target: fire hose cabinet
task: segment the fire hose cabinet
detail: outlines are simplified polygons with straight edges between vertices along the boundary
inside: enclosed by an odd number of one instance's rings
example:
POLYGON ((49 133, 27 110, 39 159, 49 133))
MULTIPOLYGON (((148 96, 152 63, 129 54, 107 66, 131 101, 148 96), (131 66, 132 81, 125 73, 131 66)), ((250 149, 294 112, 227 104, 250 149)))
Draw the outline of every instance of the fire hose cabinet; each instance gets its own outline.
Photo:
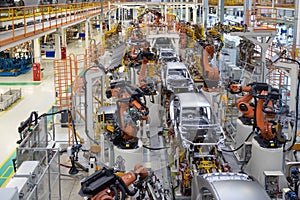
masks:
POLYGON ((41 70, 40 63, 33 63, 32 67, 33 75, 33 80, 36 81, 40 81, 41 79, 41 70))
POLYGON ((67 47, 61 47, 61 59, 65 60, 66 58, 66 53, 67 55, 66 48, 67 47))

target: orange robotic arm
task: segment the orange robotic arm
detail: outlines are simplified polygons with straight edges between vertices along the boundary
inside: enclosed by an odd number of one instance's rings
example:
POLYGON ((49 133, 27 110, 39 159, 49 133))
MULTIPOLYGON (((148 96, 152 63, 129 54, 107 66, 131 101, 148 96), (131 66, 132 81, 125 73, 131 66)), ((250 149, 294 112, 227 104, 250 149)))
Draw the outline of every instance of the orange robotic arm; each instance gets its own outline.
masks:
MULTIPOLYGON (((252 99, 253 98, 251 94, 246 94, 246 95, 238 99, 236 103, 238 109, 243 113, 243 117, 254 119, 254 106, 249 103, 252 99)), ((232 83, 228 86, 229 93, 236 94, 243 92, 250 92, 251 88, 251 86, 242 86, 238 84, 232 83)))
POLYGON ((261 91, 260 95, 258 95, 258 100, 256 110, 257 115, 256 124, 259 129, 260 129, 262 137, 267 140, 271 140, 277 137, 278 140, 278 138, 282 138, 281 131, 276 129, 275 126, 277 124, 274 120, 277 114, 284 114, 288 111, 287 107, 283 106, 281 100, 281 95, 278 89, 269 86, 268 91, 266 90, 261 91))
MULTIPOLYGON (((115 195, 120 191, 111 191, 110 188, 106 188, 106 189, 98 193, 98 194, 91 198, 91 200, 113 200, 115 195)), ((122 176, 121 177, 121 178, 128 187, 130 185, 137 180, 137 175, 139 175, 131 171, 129 172, 128 172, 122 176)))
POLYGON ((127 194, 131 196, 135 196, 137 189, 130 191, 127 187, 137 180, 138 176, 140 180, 144 180, 149 174, 145 167, 139 164, 136 164, 133 171, 128 172, 121 176, 114 174, 112 169, 103 168, 99 171, 98 171, 86 178, 81 182, 81 189, 79 193, 82 196, 91 196, 91 200, 113 200, 115 196, 119 196, 120 192, 123 198, 127 194))
POLYGON ((125 94, 121 94, 120 99, 122 99, 122 101, 120 101, 119 99, 117 103, 118 105, 119 118, 118 123, 124 135, 123 136, 124 139, 129 140, 133 139, 137 134, 138 129, 137 128, 134 121, 131 118, 128 112, 129 108, 129 99, 130 97, 125 94), (124 102, 123 100, 127 99, 124 102))
POLYGON ((203 89, 210 91, 217 87, 219 83, 220 79, 219 72, 218 68, 214 67, 212 67, 209 61, 209 57, 213 58, 214 54, 214 46, 209 44, 204 43, 205 46, 203 50, 202 62, 203 68, 203 75, 202 75, 204 80, 205 86, 203 89))
POLYGON ((218 81, 220 80, 218 68, 211 67, 209 63, 209 55, 212 59, 213 57, 214 51, 214 47, 212 45, 208 45, 205 49, 203 53, 203 64, 205 77, 206 77, 211 80, 215 80, 218 81))
MULTIPOLYGON (((269 121, 266 114, 263 111, 263 105, 265 102, 265 100, 261 98, 257 101, 256 112, 256 126, 260 129, 261 135, 264 139, 269 140, 271 140, 275 138, 276 136, 274 125, 274 124, 269 121)), ((267 91, 262 91, 261 95, 268 95, 267 91)), ((269 100, 268 105, 269 107, 273 107, 271 100, 270 102, 269 100)), ((273 115, 268 115, 271 116, 273 115)))
POLYGON ((279 92, 275 89, 270 87, 267 83, 254 83, 249 86, 242 86, 238 84, 232 83, 227 87, 230 93, 236 94, 242 92, 248 92, 250 93, 238 99, 236 104, 239 110, 243 112, 243 116, 249 118, 255 118, 255 125, 260 131, 261 136, 266 140, 273 140, 276 136, 276 130, 274 126, 275 122, 271 121, 274 119, 276 113, 274 110, 273 100, 280 100, 279 92), (253 106, 250 105, 249 102, 252 98, 255 98, 255 105, 253 106))
POLYGON ((148 119, 149 110, 146 104, 146 99, 144 93, 140 88, 129 83, 124 81, 120 81, 110 84, 110 89, 106 91, 107 98, 114 97, 118 100, 116 102, 117 108, 115 114, 115 123, 113 127, 109 126, 111 128, 107 131, 111 134, 111 138, 114 144, 125 148, 134 148, 137 143, 137 136, 139 121, 148 119))
POLYGON ((161 22, 159 22, 162 17, 162 15, 159 11, 155 10, 151 10, 151 13, 155 15, 154 24, 156 25, 160 23, 161 22))
POLYGON ((249 103, 253 97, 251 96, 253 95, 248 94, 238 99, 236 103, 238 109, 243 113, 243 117, 250 118, 254 118, 254 106, 249 103))

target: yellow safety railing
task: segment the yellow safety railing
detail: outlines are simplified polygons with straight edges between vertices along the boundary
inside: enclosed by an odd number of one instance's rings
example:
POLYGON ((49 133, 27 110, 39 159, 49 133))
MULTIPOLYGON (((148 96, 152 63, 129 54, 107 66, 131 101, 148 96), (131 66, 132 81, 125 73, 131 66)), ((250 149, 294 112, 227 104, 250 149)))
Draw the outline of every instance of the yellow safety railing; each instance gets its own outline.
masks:
POLYGON ((69 24, 95 16, 100 15, 103 6, 104 11, 108 10, 107 1, 103 4, 100 2, 89 2, 87 3, 57 4, 53 5, 41 5, 33 7, 24 6, 20 7, 6 7, 0 8, 0 36, 1 34, 0 46, 4 46, 25 38, 31 36, 50 30, 54 30, 64 25, 69 24))
MULTIPOLYGON (((295 4, 295 2, 294 1, 296 1, 296 0, 293 1, 284 1, 286 2, 282 3, 284 2, 279 2, 275 3, 274 7, 277 8, 294 8, 295 4)), ((257 1, 255 5, 261 7, 272 7, 272 1, 257 1)))
MULTIPOLYGON (((225 0, 224 5, 227 6, 243 6, 244 4, 244 0, 225 0)), ((216 6, 218 5, 219 0, 209 0, 209 5, 216 6)))
POLYGON ((276 30, 277 20, 277 9, 265 9, 267 8, 261 9, 260 8, 251 11, 250 20, 250 25, 253 29, 254 30, 276 30))

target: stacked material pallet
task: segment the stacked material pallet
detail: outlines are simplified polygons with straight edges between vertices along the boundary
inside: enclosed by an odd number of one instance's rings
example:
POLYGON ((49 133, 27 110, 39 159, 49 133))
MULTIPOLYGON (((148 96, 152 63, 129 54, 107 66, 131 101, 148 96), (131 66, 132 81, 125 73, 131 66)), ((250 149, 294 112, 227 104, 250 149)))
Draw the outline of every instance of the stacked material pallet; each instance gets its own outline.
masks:
POLYGON ((21 89, 9 89, 9 90, 4 93, 5 94, 0 94, 0 110, 2 111, 6 109, 12 104, 18 100, 20 97, 21 99, 21 89))

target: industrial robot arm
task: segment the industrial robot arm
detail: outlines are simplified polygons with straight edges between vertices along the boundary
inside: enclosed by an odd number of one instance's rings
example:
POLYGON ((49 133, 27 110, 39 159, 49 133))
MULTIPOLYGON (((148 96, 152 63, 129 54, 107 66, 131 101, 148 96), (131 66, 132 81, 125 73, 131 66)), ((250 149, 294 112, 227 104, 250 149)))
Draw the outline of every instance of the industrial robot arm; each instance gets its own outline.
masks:
POLYGON ((156 90, 154 86, 154 81, 151 81, 149 77, 147 77, 147 66, 150 60, 151 61, 156 61, 156 57, 153 53, 149 51, 149 47, 147 48, 143 48, 145 49, 143 52, 143 58, 141 68, 138 77, 139 83, 139 87, 143 92, 145 95, 149 95, 151 97, 150 101, 153 103, 154 103, 154 95, 156 94, 156 90))
POLYGON ((158 10, 146 9, 145 12, 144 11, 141 15, 140 14, 137 18, 140 24, 141 22, 142 24, 144 16, 149 13, 153 14, 154 16, 154 22, 152 22, 156 25, 160 23, 159 22, 162 17, 162 15, 158 10))
POLYGON ((136 93, 132 94, 129 103, 129 107, 132 108, 137 111, 140 115, 140 119, 145 120, 149 119, 148 118, 149 110, 147 106, 146 105, 146 99, 143 92, 140 88, 135 89, 136 93))
POLYGON ((276 115, 286 113, 286 107, 282 105, 281 99, 281 95, 279 92, 279 90, 265 83, 260 83, 259 85, 255 85, 253 88, 258 95, 254 95, 254 97, 258 99, 257 101, 256 112, 256 125, 259 129, 263 138, 267 140, 271 140, 281 138, 281 133, 282 132, 275 128, 278 123, 275 120, 276 115))
POLYGON ((214 67, 212 67, 210 62, 209 59, 214 57, 214 45, 210 44, 206 41, 200 41, 200 45, 201 44, 203 48, 202 53, 203 54, 202 59, 203 71, 203 75, 202 75, 204 80, 205 86, 203 89, 207 91, 213 91, 218 86, 220 79, 218 68, 214 67))
POLYGON ((116 83, 112 83, 110 89, 106 92, 108 97, 114 96, 118 100, 116 101, 117 107, 116 114, 116 122, 113 128, 111 126, 108 131, 112 134, 112 140, 114 144, 123 148, 134 148, 137 144, 137 140, 136 136, 138 131, 138 125, 139 121, 148 119, 149 110, 146 104, 146 99, 142 90, 139 88, 128 83, 124 81, 121 81, 116 83))
POLYGON ((160 23, 160 19, 162 18, 162 14, 157 10, 153 10, 149 11, 153 14, 154 14, 155 18, 154 20, 154 24, 157 25, 160 23))
POLYGON ((278 138, 282 138, 281 131, 276 129, 275 126, 278 122, 275 122, 275 116, 284 112, 286 112, 282 105, 281 100, 281 95, 278 89, 274 88, 266 83, 253 83, 247 86, 242 86, 238 84, 234 83, 229 83, 228 88, 229 92, 236 94, 243 92, 249 92, 246 95, 238 99, 236 104, 237 104, 238 109, 242 112, 244 117, 249 118, 254 118, 254 126, 259 129, 261 137, 267 141, 276 140, 278 138), (249 103, 254 97, 254 107, 249 103))
POLYGON ((238 99, 236 103, 237 108, 243 113, 242 117, 249 119, 253 119, 254 117, 254 105, 251 103, 250 102, 252 99, 253 98, 251 94, 250 95, 251 86, 243 86, 239 84, 235 83, 230 83, 228 86, 227 90, 231 93, 234 94, 238 94, 244 92, 248 92, 248 94, 245 95, 238 99))
POLYGON ((114 199, 119 199, 119 194, 122 198, 120 199, 125 199, 126 195, 133 196, 137 193, 137 189, 129 190, 128 186, 132 184, 136 181, 143 181, 149 174, 147 170, 141 165, 136 164, 133 171, 128 172, 123 175, 116 175, 113 169, 104 168, 87 177, 81 181, 81 188, 79 194, 84 197, 88 197, 92 200, 110 200, 114 199))
POLYGON ((147 65, 149 61, 154 62, 156 61, 156 57, 154 53, 150 51, 148 44, 149 43, 143 42, 140 43, 141 48, 138 54, 136 55, 135 56, 135 51, 138 45, 134 45, 129 56, 131 59, 131 66, 140 66, 139 75, 138 73, 139 88, 143 91, 144 95, 148 95, 152 97, 150 102, 154 102, 154 96, 156 92, 153 81, 150 81, 146 74, 147 70, 147 65))

